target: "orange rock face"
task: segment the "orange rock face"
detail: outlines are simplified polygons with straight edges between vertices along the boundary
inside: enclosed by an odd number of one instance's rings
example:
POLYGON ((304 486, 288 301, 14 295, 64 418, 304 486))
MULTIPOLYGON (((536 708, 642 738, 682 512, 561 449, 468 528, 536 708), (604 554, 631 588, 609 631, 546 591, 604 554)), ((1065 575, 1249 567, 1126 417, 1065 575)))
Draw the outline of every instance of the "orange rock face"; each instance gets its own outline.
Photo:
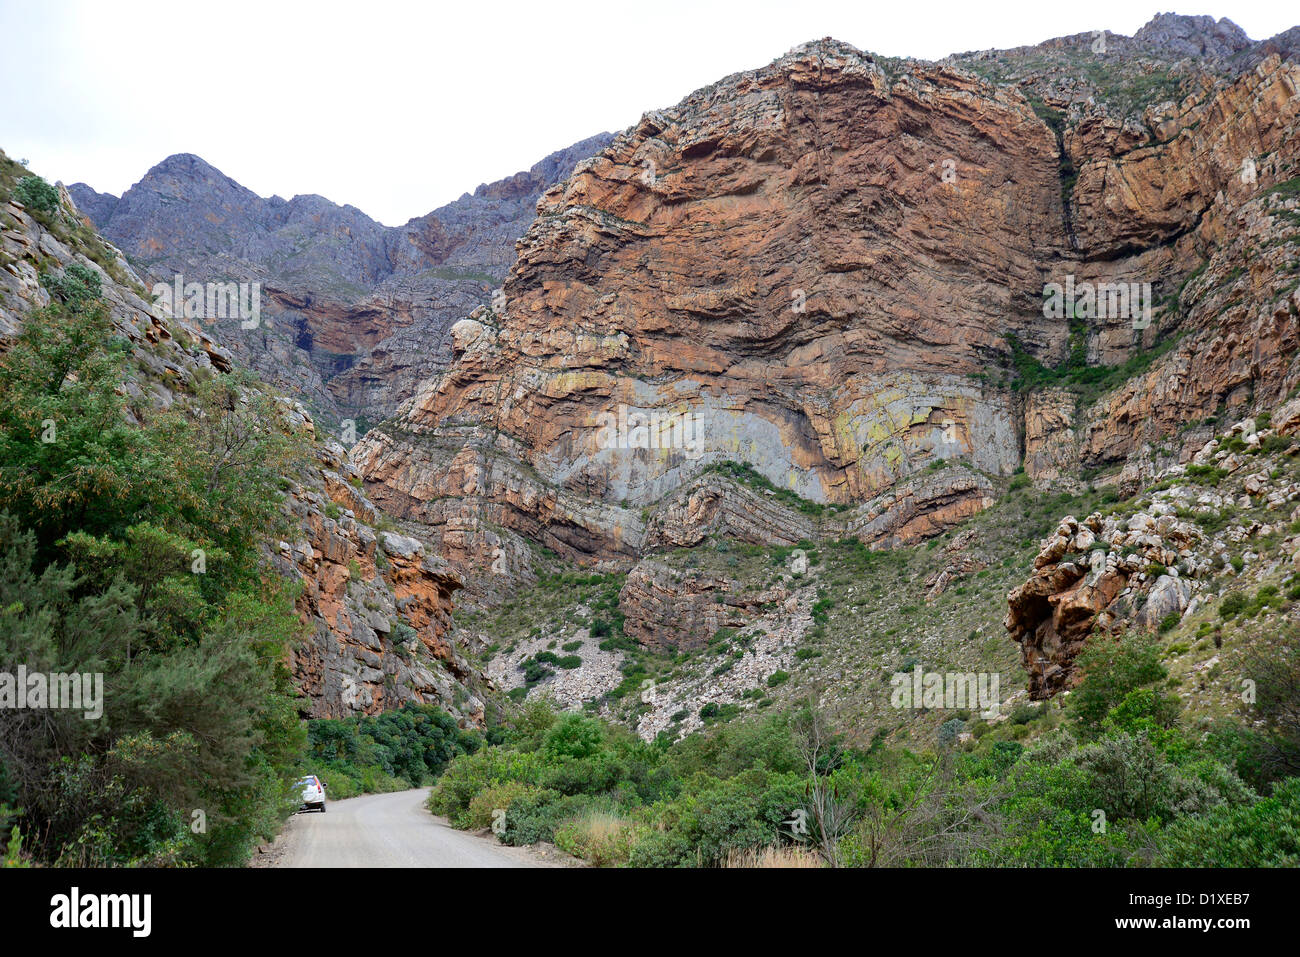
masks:
MULTIPOLYGON (((1300 67, 1273 56, 1225 87, 1192 102, 1167 123, 1168 141, 1124 152, 1122 142, 1104 139, 1111 152, 1081 167, 1077 191, 1082 252, 1100 257, 1137 242, 1153 246, 1133 258, 1154 275, 1170 269, 1184 278, 1168 289, 1182 304, 1157 318, 1163 338, 1182 337, 1166 356, 1082 413, 1082 420, 1061 426, 1077 430, 1079 457, 1085 466, 1121 461, 1144 445, 1174 433, 1184 424, 1253 400, 1270 404, 1284 398, 1296 381, 1300 304, 1295 287, 1296 246, 1300 236, 1295 199, 1270 188, 1300 171, 1300 67)), ((1132 342, 1133 332, 1115 327, 1097 332, 1093 346, 1103 353, 1117 334, 1132 342)), ((1140 334, 1151 342, 1157 329, 1140 334)))
POLYGON ((376 509, 337 469, 351 469, 341 460, 342 447, 323 446, 317 450, 324 467, 292 491, 288 504, 305 536, 297 543, 281 542, 275 560, 282 573, 302 580, 297 608, 310 632, 292 651, 289 665, 314 717, 336 717, 389 710, 407 702, 439 703, 466 724, 483 724, 482 679, 450 638, 453 593, 462 584, 441 559, 432 556, 422 542, 406 536, 375 531, 376 509))
MULTIPOLYGON (((862 506, 857 524, 872 541, 922 538, 981 508, 990 494, 986 480, 954 480, 930 496, 892 491, 938 461, 959 460, 988 475, 1009 474, 1019 462, 1015 397, 976 379, 992 357, 1006 353, 1008 332, 1044 351, 1065 348, 1065 322, 1047 323, 1037 311, 1044 266, 1067 248, 1054 137, 1021 98, 954 71, 926 68, 893 81, 870 56, 826 40, 795 51, 763 70, 734 76, 666 110, 653 113, 543 198, 500 302, 454 328, 458 363, 412 402, 400 420, 371 433, 357 453, 372 495, 384 506, 437 527, 453 524, 467 501, 492 521, 580 558, 635 557, 648 541, 677 538, 652 513, 715 461, 745 461, 775 486, 817 503, 862 506), (666 447, 602 442, 602 415, 660 416, 668 431, 691 416, 699 431, 666 447)), ((696 508, 703 521, 715 521, 716 509, 696 508)))
MULTIPOLYGON (((1052 97, 1053 78, 1025 80, 1033 105, 1011 85, 993 86, 958 68, 911 63, 897 67, 830 40, 802 46, 763 69, 732 76, 642 120, 544 195, 501 296, 452 327, 456 362, 353 450, 371 496, 390 512, 421 524, 474 589, 499 569, 503 545, 526 571, 528 540, 579 562, 631 567, 658 549, 694 546, 712 534, 767 545, 853 536, 881 548, 932 537, 989 505, 1018 466, 1035 482, 1076 481, 1085 470, 1122 467, 1121 490, 1196 452, 1162 446, 1187 423, 1246 402, 1278 401, 1300 380, 1300 298, 1293 276, 1300 202, 1284 184, 1299 171, 1300 66, 1263 53, 1246 68, 1180 66, 1182 96, 1119 121, 1089 96, 1052 97), (1051 284, 1098 287, 1120 283, 1137 298, 1129 312, 1051 310, 1051 284), (1142 356, 1104 389, 1066 370, 1123 365, 1142 356)), ((1133 572, 1076 568, 1057 554, 1016 597, 1007 625, 1022 643, 1037 696, 1068 686, 1072 657, 1133 572)), ((623 611, 646 621, 699 603, 699 588, 637 573, 623 611)))
POLYGON ((452 328, 457 362, 355 450, 370 492, 385 508, 428 525, 473 579, 490 557, 478 523, 550 546, 571 559, 630 562, 654 547, 691 544, 716 531, 767 543, 852 534, 879 546, 918 540, 960 522, 994 500, 993 480, 1023 464, 1032 479, 1048 482, 1125 456, 1255 384, 1271 394, 1282 388, 1296 345, 1291 303, 1262 306, 1288 268, 1262 192, 1294 167, 1298 67, 1271 56, 1235 80, 1205 78, 1200 94, 1152 109, 1146 131, 1094 111, 1066 128, 1061 142, 1079 177, 1063 203, 1063 162, 1056 136, 1019 94, 953 69, 918 65, 893 78, 871 57, 832 40, 801 46, 765 69, 732 76, 667 110, 653 112, 543 197, 501 298, 452 328), (1183 333, 1185 340, 1140 377, 1088 408, 1058 389, 1024 396, 1011 390, 1013 344, 1052 367, 1081 345, 1092 363, 1118 364, 1143 347, 1183 333), (1067 278, 1080 283, 1147 282, 1154 326, 1106 315, 1089 321, 1082 333, 1043 309, 1044 286, 1067 278), (746 505, 746 491, 721 490, 707 467, 726 460, 746 463, 775 488, 836 509, 813 521, 777 503, 746 505), (1262 157, 1255 183, 1234 182, 1246 156, 1262 157), (1211 263, 1172 308, 1168 302, 1206 255, 1211 263), (1211 331, 1235 294, 1241 303, 1219 332, 1211 331))

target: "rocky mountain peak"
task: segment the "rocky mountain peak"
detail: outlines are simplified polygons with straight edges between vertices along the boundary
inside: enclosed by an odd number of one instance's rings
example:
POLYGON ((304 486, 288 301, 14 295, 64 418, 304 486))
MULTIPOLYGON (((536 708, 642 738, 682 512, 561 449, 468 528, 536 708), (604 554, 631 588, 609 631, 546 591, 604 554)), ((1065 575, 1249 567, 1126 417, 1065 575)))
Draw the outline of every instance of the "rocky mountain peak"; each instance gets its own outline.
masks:
POLYGON ((243 190, 237 183, 200 157, 191 153, 176 153, 165 158, 147 171, 141 182, 159 179, 186 179, 196 181, 222 181, 234 188, 243 190))
POLYGON ((256 281, 262 284, 264 322, 249 330, 236 323, 212 323, 210 332, 268 380, 303 397, 327 424, 346 418, 369 420, 391 413, 425 379, 450 360, 448 328, 484 301, 515 259, 514 244, 532 220, 540 193, 569 174, 575 164, 610 142, 609 134, 598 134, 548 156, 528 170, 490 185, 400 227, 385 227, 354 206, 340 206, 319 195, 262 198, 193 154, 176 154, 158 163, 119 199, 78 183, 69 189, 78 205, 148 279, 169 281, 178 273, 190 281, 256 281))
POLYGON ((1133 39, 1141 44, 1183 57, 1192 56, 1229 57, 1251 46, 1252 41, 1242 29, 1226 17, 1216 21, 1212 16, 1189 16, 1172 13, 1162 13, 1157 15, 1136 32, 1133 39))

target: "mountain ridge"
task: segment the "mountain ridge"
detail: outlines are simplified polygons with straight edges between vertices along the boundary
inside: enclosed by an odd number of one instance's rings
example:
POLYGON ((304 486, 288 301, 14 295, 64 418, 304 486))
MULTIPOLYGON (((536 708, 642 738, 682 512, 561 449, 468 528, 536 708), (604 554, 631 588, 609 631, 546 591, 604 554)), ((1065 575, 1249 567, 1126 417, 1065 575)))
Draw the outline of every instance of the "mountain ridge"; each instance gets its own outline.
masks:
POLYGON ((268 298, 266 323, 250 331, 214 322, 210 331, 267 380, 298 391, 327 423, 347 417, 373 419, 388 414, 419 380, 446 362, 446 329, 454 320, 485 300, 513 258, 513 243, 532 216, 535 198, 579 159, 608 140, 608 134, 598 134, 547 156, 528 170, 486 185, 399 227, 385 227, 354 206, 339 206, 316 194, 262 198, 194 154, 173 154, 157 164, 120 197, 98 193, 83 183, 68 187, 75 202, 148 278, 169 282, 179 273, 188 281, 260 281, 268 298), (424 339, 438 343, 429 355, 412 361, 410 344, 424 339))

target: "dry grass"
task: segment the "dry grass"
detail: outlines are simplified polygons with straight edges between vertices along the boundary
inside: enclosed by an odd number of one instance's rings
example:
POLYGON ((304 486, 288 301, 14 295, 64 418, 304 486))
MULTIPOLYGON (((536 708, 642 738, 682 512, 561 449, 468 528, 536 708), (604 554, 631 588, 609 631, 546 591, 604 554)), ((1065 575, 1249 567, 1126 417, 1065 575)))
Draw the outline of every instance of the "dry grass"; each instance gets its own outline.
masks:
POLYGON ((600 811, 593 811, 562 824, 555 832, 555 842, 559 847, 597 867, 617 866, 626 863, 631 850, 631 821, 616 814, 600 811))
POLYGON ((801 845, 786 845, 729 850, 721 865, 726 868, 819 868, 825 866, 822 858, 816 853, 801 845))

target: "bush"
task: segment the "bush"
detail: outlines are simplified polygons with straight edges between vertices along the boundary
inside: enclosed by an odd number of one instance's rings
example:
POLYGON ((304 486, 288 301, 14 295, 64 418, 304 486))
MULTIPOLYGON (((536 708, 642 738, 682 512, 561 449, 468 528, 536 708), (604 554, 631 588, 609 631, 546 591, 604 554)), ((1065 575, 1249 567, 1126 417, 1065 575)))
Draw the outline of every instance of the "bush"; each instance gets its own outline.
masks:
POLYGON ((1231 592, 1223 597, 1219 606, 1219 616, 1225 619, 1230 619, 1244 610, 1248 604, 1249 600, 1245 594, 1240 592, 1231 592))
POLYGON ((561 849, 598 867, 619 866, 626 864, 630 857, 633 840, 632 822, 619 814, 593 808, 578 816, 568 819, 554 829, 554 841, 561 849))
POLYGON ((301 630, 288 585, 261 565, 264 542, 284 525, 276 481, 302 453, 275 406, 246 376, 197 383, 186 400, 136 426, 129 420, 121 386, 135 372, 98 295, 98 273, 73 264, 59 276, 45 278, 57 296, 50 306, 33 312, 0 360, 0 606, 0 671, 17 660, 44 672, 102 672, 106 721, 6 718, 10 732, 0 736, 0 760, 15 776, 26 848, 42 863, 87 861, 99 864, 241 864, 257 842, 270 836, 293 804, 288 789, 299 773, 305 741, 286 660, 288 646, 301 630), (237 463, 217 449, 217 435, 237 438, 243 450, 237 463), (193 808, 207 811, 207 833, 195 834, 186 826, 193 808), (206 573, 194 574, 190 558, 197 549, 206 557, 206 573), (58 440, 39 441, 47 422, 58 440))
POLYGON ((593 799, 587 795, 563 795, 548 789, 538 789, 522 795, 513 801, 505 817, 504 831, 498 835, 500 842, 514 846, 529 845, 541 842, 554 842, 555 830, 563 821, 585 813, 591 806, 593 799))
POLYGON ((351 776, 364 793, 382 793, 421 785, 440 774, 449 762, 458 755, 477 750, 482 744, 479 734, 461 730, 449 714, 433 705, 407 703, 395 710, 371 716, 357 716, 341 719, 319 719, 308 722, 309 758, 351 776))
POLYGON ((1138 633, 1125 636, 1117 643, 1098 637, 1088 642, 1076 661, 1084 674, 1084 680, 1070 697, 1070 708, 1084 729, 1095 733, 1108 713, 1133 689, 1162 680, 1168 672, 1159 662, 1159 646, 1149 637, 1138 633))
POLYGON ((543 746, 545 751, 551 756, 561 758, 587 758, 599 751, 605 739, 604 728, 599 720, 577 714, 566 714, 547 732, 543 746))
POLYGON ((427 805, 433 813, 447 816, 454 827, 463 828, 469 826, 469 806, 474 796, 487 788, 509 781, 535 784, 543 762, 539 754, 519 751, 505 747, 490 747, 472 754, 463 755, 451 762, 430 794, 427 805))
POLYGON ((51 212, 59 205, 59 194, 57 188, 41 177, 36 175, 30 175, 21 179, 14 188, 12 196, 30 210, 43 213, 51 212))
POLYGON ((97 271, 78 263, 72 263, 59 274, 42 274, 42 284, 49 290, 51 294, 75 311, 82 311, 91 303, 102 296, 102 281, 97 271))
POLYGON ((684 782, 681 795, 670 801, 659 802, 645 812, 650 823, 657 831, 670 833, 667 839, 652 835, 635 843, 628 861, 633 866, 716 866, 729 851, 770 845, 781 838, 783 825, 805 802, 806 779, 800 774, 776 774, 760 769, 751 769, 724 781, 700 773, 684 782))
POLYGON ((965 722, 961 719, 953 717, 944 722, 939 728, 937 737, 939 744, 943 747, 950 747, 956 743, 959 734, 964 730, 965 722))
POLYGON ((466 815, 463 819, 461 826, 472 829, 492 828, 498 811, 504 811, 508 817, 510 807, 515 801, 538 794, 542 790, 532 785, 511 781, 487 787, 470 799, 466 815))
POLYGON ((1171 867, 1300 867, 1300 778, 1290 778, 1278 785, 1272 796, 1245 805, 1217 807, 1203 816, 1181 818, 1168 828, 1161 837, 1157 864, 1171 867))

